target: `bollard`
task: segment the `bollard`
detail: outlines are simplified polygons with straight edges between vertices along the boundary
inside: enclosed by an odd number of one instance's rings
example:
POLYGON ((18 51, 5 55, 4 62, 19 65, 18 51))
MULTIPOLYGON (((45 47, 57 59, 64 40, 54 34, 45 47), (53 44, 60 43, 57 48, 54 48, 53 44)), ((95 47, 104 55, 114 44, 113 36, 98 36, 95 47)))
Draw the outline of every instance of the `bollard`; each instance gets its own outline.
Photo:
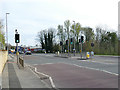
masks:
POLYGON ((86 58, 89 59, 90 57, 89 52, 86 53, 86 58))

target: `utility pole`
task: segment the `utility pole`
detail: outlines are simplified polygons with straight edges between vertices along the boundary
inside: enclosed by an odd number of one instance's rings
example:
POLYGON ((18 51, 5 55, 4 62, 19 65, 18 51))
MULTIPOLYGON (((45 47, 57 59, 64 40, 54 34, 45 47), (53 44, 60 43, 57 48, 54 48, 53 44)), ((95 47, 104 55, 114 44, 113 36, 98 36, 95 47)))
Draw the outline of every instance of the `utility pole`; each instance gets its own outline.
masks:
POLYGON ((75 21, 73 21, 74 23, 74 47, 73 52, 74 50, 74 57, 75 55, 75 21))

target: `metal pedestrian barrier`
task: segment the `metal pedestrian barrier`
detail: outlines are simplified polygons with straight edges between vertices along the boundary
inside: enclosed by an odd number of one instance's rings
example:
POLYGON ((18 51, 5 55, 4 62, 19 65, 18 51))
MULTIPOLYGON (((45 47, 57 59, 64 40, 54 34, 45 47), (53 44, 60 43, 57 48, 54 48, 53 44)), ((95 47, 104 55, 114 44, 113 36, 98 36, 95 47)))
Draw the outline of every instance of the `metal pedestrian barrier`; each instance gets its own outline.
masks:
POLYGON ((24 67, 24 61, 22 57, 19 57, 19 62, 20 66, 24 67))

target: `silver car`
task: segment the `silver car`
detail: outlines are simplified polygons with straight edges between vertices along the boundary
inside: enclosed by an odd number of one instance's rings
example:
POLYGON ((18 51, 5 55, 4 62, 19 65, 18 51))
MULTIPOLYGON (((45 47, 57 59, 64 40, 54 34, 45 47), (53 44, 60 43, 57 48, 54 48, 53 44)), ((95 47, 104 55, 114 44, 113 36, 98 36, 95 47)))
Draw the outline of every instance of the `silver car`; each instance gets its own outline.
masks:
POLYGON ((25 54, 27 55, 31 55, 32 54, 31 51, 26 51, 25 54))

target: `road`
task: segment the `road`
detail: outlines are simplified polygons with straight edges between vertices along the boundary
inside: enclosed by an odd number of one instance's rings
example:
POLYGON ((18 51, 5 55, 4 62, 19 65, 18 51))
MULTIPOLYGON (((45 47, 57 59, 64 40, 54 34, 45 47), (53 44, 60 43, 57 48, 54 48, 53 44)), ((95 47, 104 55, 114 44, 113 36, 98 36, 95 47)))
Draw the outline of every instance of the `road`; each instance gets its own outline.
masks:
POLYGON ((24 58, 25 63, 30 65, 36 67, 38 72, 40 72, 50 76, 51 77, 52 77, 54 83, 57 88, 118 88, 118 57, 108 56, 95 56, 91 59, 85 60, 78 60, 77 57, 66 58, 54 57, 54 54, 34 54, 30 55, 25 55, 24 58))

